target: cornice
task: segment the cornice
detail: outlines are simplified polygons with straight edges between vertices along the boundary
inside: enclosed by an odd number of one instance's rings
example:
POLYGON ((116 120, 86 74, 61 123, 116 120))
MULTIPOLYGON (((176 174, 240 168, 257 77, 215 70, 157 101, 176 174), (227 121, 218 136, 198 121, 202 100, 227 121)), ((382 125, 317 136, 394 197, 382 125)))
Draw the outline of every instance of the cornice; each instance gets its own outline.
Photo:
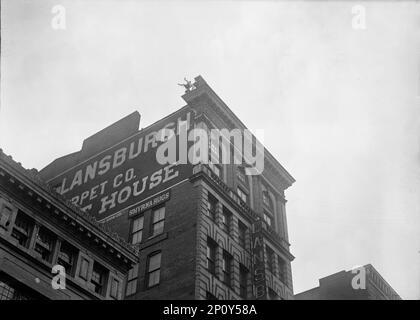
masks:
MULTIPOLYGON (((182 97, 187 103, 193 105, 203 98, 207 100, 213 108, 213 110, 219 114, 232 128, 243 129, 247 129, 244 124, 223 101, 211 88, 201 76, 195 77, 194 87, 191 91, 187 91, 182 97)), ((285 190, 296 181, 291 175, 272 155, 264 146, 265 158, 270 168, 279 174, 285 185, 285 190)))
POLYGON ((27 194, 32 197, 38 202, 44 204, 48 211, 66 221, 69 221, 70 225, 77 226, 77 230, 84 233, 96 243, 104 248, 109 246, 109 251, 116 254, 117 257, 124 260, 136 262, 138 258, 138 248, 127 243, 107 226, 97 222, 95 218, 89 214, 85 212, 58 193, 42 180, 35 169, 29 170, 24 168, 21 164, 14 161, 12 157, 7 155, 0 149, 0 176, 9 177, 8 182, 13 184, 22 190, 26 190, 27 194))

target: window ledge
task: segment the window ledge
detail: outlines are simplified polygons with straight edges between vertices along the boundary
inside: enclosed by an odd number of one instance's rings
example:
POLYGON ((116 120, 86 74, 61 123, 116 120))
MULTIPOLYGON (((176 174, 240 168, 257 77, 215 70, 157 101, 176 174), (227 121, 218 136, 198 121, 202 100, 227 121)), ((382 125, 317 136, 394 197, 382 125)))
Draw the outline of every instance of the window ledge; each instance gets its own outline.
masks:
POLYGON ((152 237, 147 238, 144 242, 143 242, 139 244, 139 250, 142 250, 155 244, 164 240, 168 238, 168 233, 166 232, 163 233, 152 237))

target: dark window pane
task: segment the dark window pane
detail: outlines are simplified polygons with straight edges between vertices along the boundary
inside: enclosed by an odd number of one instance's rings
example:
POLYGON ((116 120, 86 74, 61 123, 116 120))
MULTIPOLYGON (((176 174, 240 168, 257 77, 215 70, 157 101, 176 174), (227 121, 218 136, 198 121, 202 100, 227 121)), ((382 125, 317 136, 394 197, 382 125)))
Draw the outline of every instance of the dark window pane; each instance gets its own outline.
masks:
POLYGON ((96 262, 94 262, 91 279, 91 282, 94 286, 94 290, 97 294, 104 295, 104 291, 107 273, 107 270, 96 262))
POLYGON ((162 207, 153 211, 152 222, 152 236, 155 236, 160 234, 163 233, 164 227, 165 211, 165 207, 162 207))
POLYGON ((43 227, 41 227, 38 232, 36 239, 35 247, 34 249, 44 261, 49 262, 50 262, 52 256, 53 248, 56 239, 54 235, 43 227))
POLYGON ((246 236, 247 228, 243 223, 239 221, 238 224, 239 239, 238 239, 241 246, 245 248, 246 248, 246 236))
POLYGON ((32 231, 34 227, 34 221, 21 212, 19 211, 17 215, 15 220, 15 224, 12 231, 12 237, 16 239, 20 245, 26 247, 29 245, 29 241, 32 231))
POLYGON ((207 268, 210 273, 215 274, 215 267, 216 253, 216 249, 217 245, 212 239, 208 238, 207 245, 207 261, 206 259, 207 264, 207 268))
POLYGON ((159 252, 149 256, 148 261, 147 282, 147 286, 150 287, 154 286, 160 283, 160 277, 161 257, 161 253, 159 252))
POLYGON ((240 265, 240 294, 242 298, 246 299, 247 297, 248 276, 249 271, 244 267, 245 266, 240 265))
POLYGON ((216 216, 216 212, 217 204, 218 202, 216 198, 210 194, 208 196, 208 202, 209 206, 208 209, 209 215, 211 219, 215 220, 216 216))
POLYGON ((231 284, 231 276, 232 260, 233 260, 231 255, 229 253, 225 252, 223 254, 222 266, 223 276, 223 280, 226 285, 230 286, 231 284))
POLYGON ((143 231, 144 223, 144 216, 141 216, 133 221, 132 234, 132 244, 136 244, 141 242, 142 240, 143 231))

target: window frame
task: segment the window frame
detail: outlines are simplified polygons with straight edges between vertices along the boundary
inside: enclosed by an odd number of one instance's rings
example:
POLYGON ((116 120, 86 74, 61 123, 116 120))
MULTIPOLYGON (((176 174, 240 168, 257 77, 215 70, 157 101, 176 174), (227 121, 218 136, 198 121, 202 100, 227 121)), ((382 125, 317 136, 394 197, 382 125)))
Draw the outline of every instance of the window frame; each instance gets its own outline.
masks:
POLYGON ((132 222, 131 233, 131 243, 132 245, 136 245, 142 242, 143 240, 143 234, 145 218, 143 213, 142 215, 135 217, 132 222), (141 228, 139 228, 135 230, 136 222, 137 221, 141 219, 142 220, 141 224, 141 228), (139 241, 137 235, 140 234, 140 239, 139 241), (136 242, 134 242, 134 239, 136 239, 136 242))
POLYGON ((279 279, 285 284, 286 284, 287 278, 287 261, 280 256, 278 254, 277 259, 278 266, 279 272, 279 279))
POLYGON ((51 231, 43 226, 40 226, 35 237, 35 243, 33 249, 33 251, 37 254, 41 256, 40 258, 44 261, 48 263, 51 263, 53 256, 54 252, 54 248, 57 242, 57 236, 51 231), (50 244, 48 241, 44 241, 47 239, 42 239, 43 236, 49 237, 50 244), (48 253, 47 260, 43 255, 47 252, 48 253))
POLYGON ((232 285, 232 270, 233 256, 226 251, 224 249, 222 257, 222 265, 223 283, 224 283, 229 287, 233 286, 232 285))
POLYGON ((90 279, 90 283, 94 285, 94 289, 93 289, 96 294, 103 296, 105 296, 106 291, 107 281, 109 270, 108 270, 103 266, 97 262, 93 261, 92 273, 90 279), (99 283, 95 277, 95 273, 99 275, 99 283), (97 288, 99 288, 98 292, 97 293, 97 288))
POLYGON ((248 297, 248 287, 249 271, 244 265, 240 264, 239 271, 239 279, 240 295, 243 299, 247 299, 248 297), (245 278, 242 276, 245 275, 245 278))
POLYGON ((130 269, 127 275, 127 281, 125 293, 125 296, 129 296, 134 294, 137 292, 138 280, 139 265, 137 264, 130 269), (129 291, 130 288, 130 293, 129 291))
POLYGON ((273 227, 274 221, 274 216, 270 212, 265 209, 263 209, 263 219, 266 224, 270 227, 273 228, 274 226, 273 227), (268 223, 266 218, 268 218, 270 222, 269 221, 268 223))
POLYGON ((242 247, 246 249, 247 245, 247 237, 248 227, 240 220, 238 220, 238 242, 242 247), (242 231, 240 230, 243 230, 243 241, 242 238, 242 231))
POLYGON ((267 263, 268 271, 270 271, 274 276, 275 274, 275 254, 274 250, 267 246, 266 245, 266 249, 267 263))
POLYGON ((18 241, 19 245, 24 246, 22 247, 28 248, 30 243, 31 238, 35 228, 35 220, 26 214, 19 210, 18 209, 15 219, 11 232, 11 237, 18 241), (21 236, 26 237, 25 243, 23 244, 20 243, 20 239, 17 238, 17 236, 21 236))
POLYGON ((145 276, 146 284, 146 288, 149 289, 158 286, 161 282, 161 273, 162 255, 162 251, 156 251, 148 255, 147 259, 146 278, 145 276), (152 270, 150 270, 150 263, 152 258, 159 255, 159 267, 156 268, 152 270), (157 283, 151 284, 153 285, 150 284, 151 274, 153 274, 157 272, 159 274, 157 283))
POLYGON ((231 226, 233 214, 229 209, 224 206, 223 207, 221 218, 222 221, 221 222, 222 228, 225 232, 229 234, 231 231, 231 226))
POLYGON ((153 209, 152 211, 151 222, 151 236, 149 237, 154 237, 159 235, 163 233, 164 231, 166 215, 166 208, 164 205, 153 209), (160 212, 163 210, 163 217, 160 217, 160 219, 156 221, 154 221, 155 217, 155 213, 160 212), (162 224, 162 228, 161 226, 160 229, 156 229, 155 230, 155 226, 159 224, 162 224), (156 230, 161 231, 158 233, 154 233, 157 231, 156 230))
POLYGON ((216 221, 217 212, 217 208, 219 201, 213 194, 209 193, 208 194, 208 210, 207 210, 209 218, 213 220, 214 221, 216 221), (212 209, 212 205, 214 202, 214 210, 210 210, 212 209))
POLYGON ((244 189, 240 186, 237 186, 237 194, 242 201, 247 204, 248 204, 249 196, 247 192, 243 190, 244 189))
POLYGON ((217 244, 214 240, 209 237, 207 238, 206 249, 206 268, 208 272, 214 275, 216 275, 216 258, 217 244))
POLYGON ((74 275, 77 259, 78 249, 74 247, 67 242, 65 241, 61 241, 60 247, 58 251, 56 264, 63 266, 67 275, 72 276, 74 275), (64 261, 64 265, 59 259, 63 260, 62 257, 61 259, 63 253, 69 255, 71 261, 70 262, 66 262, 64 261), (62 249, 65 248, 65 250, 62 249))

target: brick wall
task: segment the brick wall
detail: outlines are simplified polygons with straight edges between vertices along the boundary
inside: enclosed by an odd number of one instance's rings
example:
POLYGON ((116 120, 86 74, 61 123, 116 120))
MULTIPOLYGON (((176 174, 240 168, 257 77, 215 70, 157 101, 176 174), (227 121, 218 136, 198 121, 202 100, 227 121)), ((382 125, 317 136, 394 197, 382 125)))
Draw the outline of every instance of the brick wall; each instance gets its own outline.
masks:
MULTIPOLYGON (((154 239, 146 240, 141 244, 138 285, 136 294, 127 298, 132 299, 194 299, 194 288, 196 234, 196 190, 189 181, 185 182, 171 189, 171 198, 166 204, 166 212, 164 233, 154 239), (152 253, 160 250, 162 254, 161 261, 161 279, 159 285, 148 289, 146 285, 147 257, 152 253)), ((147 230, 148 224, 147 220, 148 211, 145 214, 145 238, 147 238, 147 230)))

